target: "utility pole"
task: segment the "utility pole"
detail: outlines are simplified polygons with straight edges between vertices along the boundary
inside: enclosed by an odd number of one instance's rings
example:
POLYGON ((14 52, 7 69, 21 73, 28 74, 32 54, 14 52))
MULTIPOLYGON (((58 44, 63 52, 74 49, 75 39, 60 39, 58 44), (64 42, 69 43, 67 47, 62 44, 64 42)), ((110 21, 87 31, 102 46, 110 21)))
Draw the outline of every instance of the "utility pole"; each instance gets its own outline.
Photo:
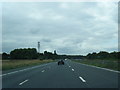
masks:
POLYGON ((40 42, 38 42, 38 53, 40 53, 40 42))

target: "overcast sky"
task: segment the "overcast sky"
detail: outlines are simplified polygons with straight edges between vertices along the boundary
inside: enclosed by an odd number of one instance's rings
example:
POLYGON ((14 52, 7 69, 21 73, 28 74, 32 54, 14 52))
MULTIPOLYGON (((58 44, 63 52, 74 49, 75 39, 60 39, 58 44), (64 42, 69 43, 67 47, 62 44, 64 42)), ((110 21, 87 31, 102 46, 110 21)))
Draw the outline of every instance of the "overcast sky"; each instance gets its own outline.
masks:
POLYGON ((3 3, 2 6, 2 32, 3 40, 2 42, 3 46, 2 51, 4 52, 8 52, 8 53, 12 50, 16 48, 26 48, 30 47, 37 48, 37 42, 40 41, 41 43, 41 52, 45 51, 45 50, 53 52, 56 49, 58 54, 78 54, 85 55, 92 52, 106 51, 110 52, 114 51, 118 51, 118 3, 108 2, 70 2, 67 3, 63 2, 38 2, 33 3, 27 2, 19 3, 12 2, 10 3, 3 3))

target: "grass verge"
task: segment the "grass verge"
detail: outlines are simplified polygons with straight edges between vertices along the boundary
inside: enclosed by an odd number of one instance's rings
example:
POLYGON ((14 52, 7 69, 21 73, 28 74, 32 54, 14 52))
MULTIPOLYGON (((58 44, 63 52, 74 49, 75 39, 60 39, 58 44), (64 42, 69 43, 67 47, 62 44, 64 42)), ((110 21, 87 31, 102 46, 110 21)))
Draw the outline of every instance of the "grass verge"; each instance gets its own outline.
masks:
POLYGON ((3 71, 13 69, 22 67, 31 66, 38 65, 46 63, 54 62, 54 60, 5 60, 3 61, 2 62, 2 69, 3 71))
POLYGON ((81 63, 91 65, 100 67, 105 68, 112 69, 113 70, 120 71, 120 68, 118 64, 119 62, 118 61, 104 60, 90 60, 84 59, 86 60, 71 60, 79 63, 81 63))

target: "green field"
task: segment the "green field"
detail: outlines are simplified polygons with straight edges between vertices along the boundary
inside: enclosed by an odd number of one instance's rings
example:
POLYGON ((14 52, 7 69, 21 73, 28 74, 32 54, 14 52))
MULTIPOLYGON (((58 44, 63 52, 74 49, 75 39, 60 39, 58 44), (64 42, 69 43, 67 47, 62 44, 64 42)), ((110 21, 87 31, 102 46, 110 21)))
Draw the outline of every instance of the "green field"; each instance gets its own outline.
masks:
POLYGON ((105 68, 111 69, 114 70, 120 71, 120 68, 118 64, 119 62, 115 60, 90 60, 84 59, 86 60, 71 60, 79 63, 81 63, 91 65, 100 67, 105 68))
POLYGON ((2 70, 8 70, 17 68, 21 67, 32 66, 41 64, 45 63, 54 62, 54 60, 5 60, 3 61, 2 62, 2 70))

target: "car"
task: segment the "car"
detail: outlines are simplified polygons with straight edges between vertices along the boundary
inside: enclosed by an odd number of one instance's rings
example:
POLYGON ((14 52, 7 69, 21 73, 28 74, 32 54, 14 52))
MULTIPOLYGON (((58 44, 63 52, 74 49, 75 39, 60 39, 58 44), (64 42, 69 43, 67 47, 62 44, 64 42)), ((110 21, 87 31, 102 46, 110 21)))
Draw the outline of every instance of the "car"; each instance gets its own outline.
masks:
POLYGON ((63 60, 59 60, 61 61, 58 61, 58 65, 64 65, 64 61, 63 60))

